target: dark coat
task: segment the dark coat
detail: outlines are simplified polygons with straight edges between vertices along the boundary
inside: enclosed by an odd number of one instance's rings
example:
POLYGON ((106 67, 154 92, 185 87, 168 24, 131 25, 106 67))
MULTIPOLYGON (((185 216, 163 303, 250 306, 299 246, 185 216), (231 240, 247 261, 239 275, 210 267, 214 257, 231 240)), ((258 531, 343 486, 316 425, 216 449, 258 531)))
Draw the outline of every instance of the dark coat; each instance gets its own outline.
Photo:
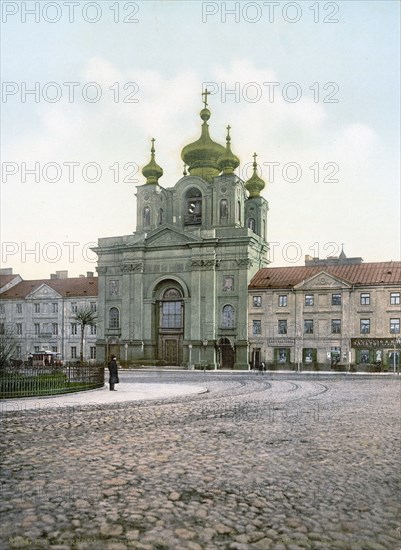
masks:
POLYGON ((108 366, 109 372, 110 374, 109 379, 109 383, 112 384, 119 383, 118 373, 118 369, 117 364, 115 359, 114 359, 112 360, 111 360, 108 366))

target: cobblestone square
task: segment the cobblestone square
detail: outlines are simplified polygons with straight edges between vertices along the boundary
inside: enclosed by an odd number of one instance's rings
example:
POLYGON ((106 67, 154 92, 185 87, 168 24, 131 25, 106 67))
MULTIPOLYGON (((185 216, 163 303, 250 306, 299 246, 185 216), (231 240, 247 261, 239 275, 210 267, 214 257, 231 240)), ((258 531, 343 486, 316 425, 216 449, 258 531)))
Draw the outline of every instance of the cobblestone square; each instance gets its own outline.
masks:
POLYGON ((392 376, 323 375, 190 372, 121 373, 121 390, 125 383, 192 384, 207 388, 207 393, 162 399, 108 404, 96 403, 96 392, 91 392, 90 405, 40 408, 13 413, 2 401, 2 523, 0 548, 119 549, 233 549, 287 550, 306 549, 395 550, 401 547, 399 528, 400 497, 400 378, 392 376))

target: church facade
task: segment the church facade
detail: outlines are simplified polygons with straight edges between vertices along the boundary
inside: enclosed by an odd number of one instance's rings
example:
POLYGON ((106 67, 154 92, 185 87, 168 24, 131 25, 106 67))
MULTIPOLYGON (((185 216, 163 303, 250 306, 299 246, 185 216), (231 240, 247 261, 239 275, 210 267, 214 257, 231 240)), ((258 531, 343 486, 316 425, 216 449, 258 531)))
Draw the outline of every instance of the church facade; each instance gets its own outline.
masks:
POLYGON ((205 104, 200 114, 202 120, 201 135, 197 141, 184 147, 181 156, 185 164, 184 176, 171 187, 163 187, 158 183, 164 172, 156 163, 154 141, 151 148, 151 161, 141 170, 147 182, 137 187, 137 225, 135 233, 125 236, 101 238, 95 251, 98 255, 98 326, 97 359, 106 360, 113 352, 122 363, 143 362, 164 365, 201 365, 216 368, 248 369, 249 361, 248 322, 248 286, 253 276, 268 263, 267 223, 268 203, 260 194, 266 184, 258 177, 255 153, 253 176, 245 183, 235 172, 240 160, 232 153, 229 125, 226 146, 214 142, 209 135, 210 114, 205 93, 205 104))

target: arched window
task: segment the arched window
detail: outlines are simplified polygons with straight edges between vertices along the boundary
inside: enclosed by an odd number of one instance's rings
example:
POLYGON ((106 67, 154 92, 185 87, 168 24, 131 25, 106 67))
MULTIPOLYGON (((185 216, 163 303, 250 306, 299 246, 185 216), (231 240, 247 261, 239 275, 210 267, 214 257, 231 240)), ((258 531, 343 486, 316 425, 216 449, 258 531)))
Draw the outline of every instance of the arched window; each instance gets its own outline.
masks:
POLYGON ((159 225, 162 225, 163 223, 163 209, 160 209, 159 212, 159 225))
POLYGON ((241 223, 241 202, 239 201, 237 201, 237 219, 238 223, 241 223))
POLYGON ((228 218, 228 203, 227 199, 222 199, 220 202, 220 221, 223 220, 227 220, 228 218))
POLYGON ((202 223, 202 192, 194 187, 187 192, 184 204, 185 204, 184 221, 186 225, 197 225, 202 223))
POLYGON ((146 229, 146 227, 150 227, 150 213, 151 215, 150 209, 147 205, 143 210, 143 225, 146 229))
POLYGON ((161 304, 160 327, 170 329, 175 329, 183 327, 182 302, 182 295, 177 289, 173 288, 169 288, 164 292, 163 297, 161 304))
POLYGON ((223 307, 222 314, 222 328, 226 328, 230 329, 235 327, 234 307, 231 305, 226 305, 223 307))
POLYGON ((109 328, 119 328, 120 323, 119 316, 119 311, 116 307, 112 307, 109 312, 109 328))
POLYGON ((255 231, 255 219, 253 218, 249 218, 248 221, 248 228, 252 230, 253 231, 255 231))

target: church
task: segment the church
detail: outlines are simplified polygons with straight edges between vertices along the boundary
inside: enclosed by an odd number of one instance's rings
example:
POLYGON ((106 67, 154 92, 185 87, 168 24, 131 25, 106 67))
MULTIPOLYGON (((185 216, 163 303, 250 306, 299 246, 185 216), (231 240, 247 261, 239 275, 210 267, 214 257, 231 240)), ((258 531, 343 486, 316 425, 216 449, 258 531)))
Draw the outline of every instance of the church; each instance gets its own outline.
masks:
POLYGON ((123 364, 136 363, 193 367, 249 369, 248 318, 248 287, 253 276, 268 263, 267 222, 268 202, 260 195, 266 184, 257 174, 256 153, 253 164, 253 175, 245 183, 235 172, 241 161, 232 151, 229 125, 225 146, 213 141, 209 132, 211 113, 207 106, 208 91, 204 95, 204 107, 200 112, 201 134, 198 140, 185 146, 180 154, 184 164, 184 175, 174 185, 164 187, 159 183, 164 171, 156 162, 154 140, 152 139, 150 162, 142 169, 145 182, 137 187, 137 228, 132 235, 100 238, 95 251, 98 255, 98 326, 97 359, 105 361, 114 353, 123 364))

